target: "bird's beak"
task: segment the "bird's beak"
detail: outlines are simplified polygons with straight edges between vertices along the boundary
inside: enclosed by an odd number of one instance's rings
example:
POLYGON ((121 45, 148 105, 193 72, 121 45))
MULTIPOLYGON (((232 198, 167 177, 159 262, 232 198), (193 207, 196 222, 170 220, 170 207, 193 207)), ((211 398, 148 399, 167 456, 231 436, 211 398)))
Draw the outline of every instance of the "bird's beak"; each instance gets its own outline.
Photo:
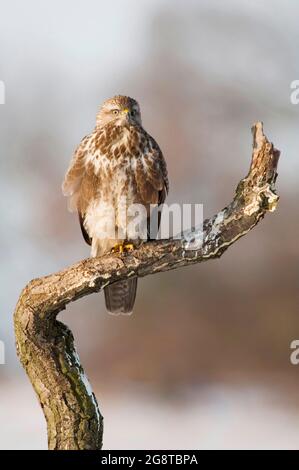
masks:
POLYGON ((130 123, 130 112, 129 108, 125 108, 122 110, 122 114, 125 119, 127 123, 130 123))

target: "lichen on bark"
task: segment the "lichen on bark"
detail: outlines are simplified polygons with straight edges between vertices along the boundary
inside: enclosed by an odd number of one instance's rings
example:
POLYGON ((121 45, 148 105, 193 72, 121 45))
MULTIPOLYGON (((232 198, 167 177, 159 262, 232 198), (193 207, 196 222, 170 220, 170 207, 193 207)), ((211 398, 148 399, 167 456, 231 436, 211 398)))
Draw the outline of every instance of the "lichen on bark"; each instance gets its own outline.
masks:
POLYGON ((14 319, 17 353, 37 395, 47 421, 49 449, 91 449, 98 450, 102 448, 103 428, 103 419, 82 367, 75 349, 73 336, 68 327, 57 320, 57 316, 67 304, 89 294, 100 290, 111 283, 134 275, 141 277, 182 267, 220 257, 229 246, 246 234, 264 217, 267 212, 275 210, 278 200, 275 189, 279 153, 264 135, 262 124, 258 123, 253 126, 253 151, 251 164, 248 174, 238 185, 232 202, 212 217, 204 221, 203 227, 192 229, 180 239, 159 240, 148 242, 127 254, 109 254, 102 257, 83 260, 55 274, 32 280, 21 293, 14 315, 14 319))

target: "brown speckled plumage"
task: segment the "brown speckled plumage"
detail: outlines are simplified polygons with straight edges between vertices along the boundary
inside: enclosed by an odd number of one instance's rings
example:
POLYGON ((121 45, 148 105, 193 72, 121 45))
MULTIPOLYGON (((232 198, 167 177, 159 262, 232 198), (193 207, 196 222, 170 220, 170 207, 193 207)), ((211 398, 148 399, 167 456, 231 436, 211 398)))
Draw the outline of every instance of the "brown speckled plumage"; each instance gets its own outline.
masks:
MULTIPOLYGON (((110 251, 112 247, 120 241, 116 238, 102 238, 100 234, 105 222, 105 217, 110 216, 105 211, 105 204, 112 205, 115 210, 115 230, 121 229, 122 219, 117 213, 121 198, 125 197, 128 205, 137 203, 145 206, 149 216, 150 204, 160 204, 164 202, 169 187, 168 182, 166 164, 159 146, 155 141, 142 127, 139 105, 134 99, 124 96, 117 96, 104 102, 97 116, 96 127, 92 133, 83 138, 75 152, 63 183, 63 193, 69 197, 70 209, 78 211, 81 226, 85 241, 92 243, 91 256, 98 256, 110 251)), ((127 312, 132 309, 136 292, 136 279, 122 282, 129 283, 125 286, 109 286, 105 296, 107 307, 115 313, 120 312, 127 312), (112 301, 115 294, 116 302, 112 301), (120 296, 124 298, 121 303, 120 296)))

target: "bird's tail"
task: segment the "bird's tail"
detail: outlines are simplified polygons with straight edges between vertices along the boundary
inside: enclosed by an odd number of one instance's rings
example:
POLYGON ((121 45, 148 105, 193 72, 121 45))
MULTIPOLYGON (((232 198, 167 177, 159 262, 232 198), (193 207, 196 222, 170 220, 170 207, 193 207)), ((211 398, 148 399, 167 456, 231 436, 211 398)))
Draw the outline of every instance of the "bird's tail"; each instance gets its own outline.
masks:
POLYGON ((105 298, 106 307, 109 312, 113 314, 118 314, 122 313, 127 314, 131 314, 134 306, 136 296, 137 284, 137 277, 132 278, 116 282, 104 288, 105 298))

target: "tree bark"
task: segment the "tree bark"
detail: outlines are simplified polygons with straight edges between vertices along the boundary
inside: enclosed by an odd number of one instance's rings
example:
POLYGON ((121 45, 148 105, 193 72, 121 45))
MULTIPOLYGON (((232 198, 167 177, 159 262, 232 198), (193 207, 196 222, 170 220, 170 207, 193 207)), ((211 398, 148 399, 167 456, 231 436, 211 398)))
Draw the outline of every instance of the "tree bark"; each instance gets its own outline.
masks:
POLYGON ((19 358, 27 373, 37 395, 47 421, 49 449, 100 449, 102 445, 103 427, 103 419, 99 411, 97 403, 86 378, 75 349, 71 331, 55 317, 63 310, 67 304, 93 292, 101 290, 110 283, 133 276, 140 277, 181 267, 220 257, 229 246, 246 234, 263 218, 267 211, 275 211, 278 199, 274 187, 277 175, 276 171, 280 152, 268 141, 263 132, 262 123, 256 123, 253 127, 253 149, 251 165, 248 175, 238 184, 233 201, 216 215, 204 221, 203 227, 191 230, 178 239, 157 240, 145 243, 130 253, 120 254, 108 254, 102 257, 86 259, 57 273, 45 277, 32 280, 22 291, 15 311, 14 320, 17 350, 19 358))

